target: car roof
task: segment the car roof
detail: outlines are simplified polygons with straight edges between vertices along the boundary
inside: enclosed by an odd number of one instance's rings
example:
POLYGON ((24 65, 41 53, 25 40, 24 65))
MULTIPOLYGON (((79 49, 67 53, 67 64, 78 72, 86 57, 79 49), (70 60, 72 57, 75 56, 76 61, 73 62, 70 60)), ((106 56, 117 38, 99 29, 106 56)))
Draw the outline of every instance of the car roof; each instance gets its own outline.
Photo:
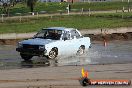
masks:
POLYGON ((74 28, 70 28, 62 27, 50 27, 48 28, 44 28, 42 29, 54 30, 52 29, 57 30, 67 31, 76 30, 74 28))

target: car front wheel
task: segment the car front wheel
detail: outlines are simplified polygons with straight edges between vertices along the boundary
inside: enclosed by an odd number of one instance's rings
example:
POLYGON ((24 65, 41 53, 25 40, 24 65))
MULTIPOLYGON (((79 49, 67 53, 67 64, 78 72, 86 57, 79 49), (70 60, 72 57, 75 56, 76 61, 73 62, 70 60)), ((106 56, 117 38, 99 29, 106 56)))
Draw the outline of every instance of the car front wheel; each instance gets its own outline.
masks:
POLYGON ((85 46, 80 46, 77 52, 77 55, 81 55, 84 54, 85 50, 85 46))
POLYGON ((57 56, 57 50, 58 49, 54 48, 50 50, 52 51, 49 52, 48 58, 51 59, 55 59, 57 56))
POLYGON ((21 58, 25 60, 26 61, 30 60, 33 56, 32 55, 24 54, 20 53, 21 58))

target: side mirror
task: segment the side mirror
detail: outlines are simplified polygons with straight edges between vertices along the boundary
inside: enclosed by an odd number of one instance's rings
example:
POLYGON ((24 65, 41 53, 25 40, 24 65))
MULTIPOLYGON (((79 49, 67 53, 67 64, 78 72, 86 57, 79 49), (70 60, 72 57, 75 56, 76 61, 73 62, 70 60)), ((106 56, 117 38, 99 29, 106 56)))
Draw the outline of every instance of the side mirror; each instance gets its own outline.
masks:
POLYGON ((64 37, 64 41, 68 40, 67 39, 67 37, 64 37))

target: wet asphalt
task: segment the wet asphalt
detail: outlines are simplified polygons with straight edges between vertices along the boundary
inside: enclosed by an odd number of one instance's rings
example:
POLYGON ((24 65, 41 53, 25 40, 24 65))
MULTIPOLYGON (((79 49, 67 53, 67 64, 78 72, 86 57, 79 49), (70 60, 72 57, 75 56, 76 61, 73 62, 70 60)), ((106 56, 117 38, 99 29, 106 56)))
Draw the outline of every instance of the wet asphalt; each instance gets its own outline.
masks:
POLYGON ((41 67, 54 66, 63 66, 76 65, 80 65, 95 64, 93 65, 100 64, 115 64, 132 63, 132 41, 110 41, 112 42, 107 42, 107 44, 108 45, 104 46, 103 42, 92 42, 91 46, 92 46, 84 55, 78 56, 66 56, 59 58, 56 60, 49 60, 43 57, 33 57, 33 59, 27 62, 21 59, 18 52, 16 52, 16 46, 10 45, 0 45, 0 70, 10 69, 14 69, 31 68, 41 67))

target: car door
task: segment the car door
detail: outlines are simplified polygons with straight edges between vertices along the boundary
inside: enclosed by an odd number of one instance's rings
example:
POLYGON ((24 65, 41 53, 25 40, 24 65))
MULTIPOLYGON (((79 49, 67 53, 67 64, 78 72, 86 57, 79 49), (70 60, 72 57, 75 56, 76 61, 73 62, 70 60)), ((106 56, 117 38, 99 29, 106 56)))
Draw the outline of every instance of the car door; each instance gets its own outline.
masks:
POLYGON ((71 36, 72 44, 74 45, 72 45, 74 52, 75 53, 76 53, 81 45, 81 41, 79 33, 75 30, 71 30, 71 36))
POLYGON ((71 55, 73 53, 73 49, 72 45, 73 47, 73 42, 70 37, 71 37, 70 32, 69 31, 65 31, 62 36, 62 40, 60 41, 61 43, 59 45, 59 51, 61 55, 71 55))
POLYGON ((81 41, 79 33, 75 30, 70 30, 72 31, 69 31, 65 33, 64 34, 62 40, 63 38, 63 46, 64 50, 62 50, 63 53, 61 54, 68 55, 75 55, 76 54, 78 50, 81 45, 81 41))

